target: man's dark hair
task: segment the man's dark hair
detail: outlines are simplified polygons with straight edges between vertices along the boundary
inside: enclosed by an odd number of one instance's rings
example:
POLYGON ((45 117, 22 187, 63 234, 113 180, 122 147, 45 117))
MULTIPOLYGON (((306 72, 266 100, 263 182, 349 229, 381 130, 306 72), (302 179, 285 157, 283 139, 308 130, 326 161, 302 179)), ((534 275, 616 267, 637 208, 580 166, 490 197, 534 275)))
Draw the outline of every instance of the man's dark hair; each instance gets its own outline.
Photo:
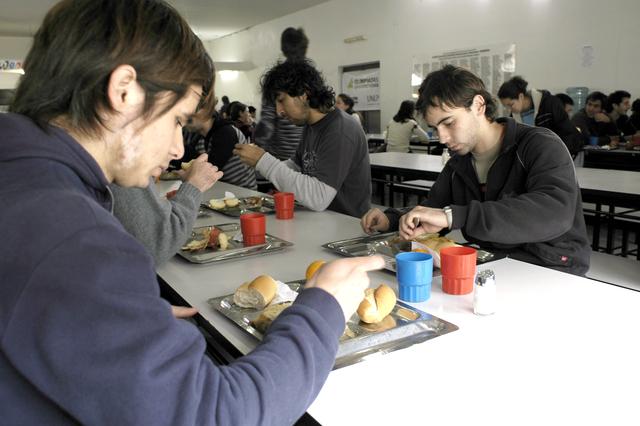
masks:
POLYGON ((629 92, 622 90, 618 90, 613 92, 608 96, 607 101, 607 112, 611 112, 613 109, 613 105, 616 104, 618 105, 621 104, 624 98, 631 98, 631 94, 629 92))
POLYGON ((607 96, 603 93, 599 91, 590 92, 586 99, 586 102, 595 102, 600 101, 602 108, 606 107, 607 101, 607 96))
POLYGON ((428 107, 441 107, 458 108, 462 107, 469 109, 473 102, 474 96, 479 95, 483 98, 485 106, 485 116, 490 121, 494 121, 496 110, 496 104, 481 79, 468 70, 450 65, 446 65, 442 69, 429 73, 422 83, 419 90, 419 96, 416 107, 420 114, 424 115, 428 107))
POLYGON ((393 120, 400 123, 405 121, 409 119, 413 119, 415 111, 415 102, 408 100, 404 100, 401 104, 397 113, 393 116, 393 120))
POLYGON ((248 109, 249 113, 253 114, 254 113, 256 112, 256 108, 253 106, 248 106, 248 109))
POLYGON ((309 106, 322 112, 327 112, 334 106, 335 96, 333 89, 325 83, 322 75, 314 66, 310 60, 305 59, 301 61, 286 61, 278 63, 266 72, 261 79, 261 89, 264 98, 271 102, 275 103, 278 92, 284 92, 290 96, 295 97, 305 94, 307 95, 309 106))
POLYGON ((509 80, 503 83, 498 91, 497 95, 499 99, 503 99, 507 98, 512 99, 517 99, 520 94, 527 95, 527 90, 528 82, 519 76, 514 76, 509 80))
POLYGON ((281 49, 286 59, 286 60, 295 61, 303 60, 306 56, 309 41, 302 28, 296 29, 292 27, 287 27, 281 35, 281 49))
POLYGON ((28 116, 42 127, 57 117, 64 117, 69 126, 88 135, 96 135, 105 125, 103 112, 113 112, 106 90, 113 70, 121 64, 131 65, 137 72, 137 81, 145 92, 145 101, 142 114, 144 118, 162 114, 170 109, 185 96, 190 85, 200 85, 207 93, 200 105, 202 109, 213 110, 214 105, 213 86, 213 64, 202 43, 179 14, 165 2, 160 0, 63 0, 47 13, 41 26, 34 37, 32 46, 24 62, 24 74, 17 89, 11 111, 28 116), (172 95, 170 102, 160 111, 154 110, 158 95, 169 91, 172 95))
POLYGON ((635 100, 634 100, 632 104, 631 109, 633 113, 640 114, 640 98, 635 100))
POLYGON ((564 106, 565 105, 574 105, 574 102, 572 98, 568 95, 564 93, 558 93, 554 95, 561 100, 564 106))
POLYGON ((233 102, 229 104, 228 112, 229 118, 233 121, 237 121, 239 118, 241 113, 245 111, 247 109, 246 105, 238 101, 233 102))

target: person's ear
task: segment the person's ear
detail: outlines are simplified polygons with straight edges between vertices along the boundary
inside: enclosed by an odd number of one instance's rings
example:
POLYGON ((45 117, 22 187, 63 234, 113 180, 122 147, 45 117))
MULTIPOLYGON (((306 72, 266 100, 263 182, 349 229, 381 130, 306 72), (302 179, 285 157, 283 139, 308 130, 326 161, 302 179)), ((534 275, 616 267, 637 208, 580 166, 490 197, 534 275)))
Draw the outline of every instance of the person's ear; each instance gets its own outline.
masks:
POLYGON ((478 115, 484 115, 486 107, 486 104, 483 97, 478 94, 474 96, 472 104, 478 115))
POLYGON ((110 74, 107 90, 108 99, 112 108, 119 113, 128 115, 134 112, 138 112, 144 100, 144 91, 137 81, 137 72, 131 65, 120 65, 110 74))

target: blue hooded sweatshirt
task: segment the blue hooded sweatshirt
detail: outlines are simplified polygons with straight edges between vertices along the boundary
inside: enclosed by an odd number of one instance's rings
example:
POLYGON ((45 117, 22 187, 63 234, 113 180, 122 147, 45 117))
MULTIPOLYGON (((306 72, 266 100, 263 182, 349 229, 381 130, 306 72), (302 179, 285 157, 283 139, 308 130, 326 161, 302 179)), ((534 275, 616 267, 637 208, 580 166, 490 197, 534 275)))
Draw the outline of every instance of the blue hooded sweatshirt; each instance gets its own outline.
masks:
POLYGON ((104 175, 95 160, 67 133, 53 126, 44 131, 27 118, 14 114, 0 114, 0 278, 0 416, 5 424, 166 424, 179 425, 202 424, 290 424, 303 414, 318 393, 334 363, 339 337, 344 329, 343 313, 335 299, 319 288, 303 291, 295 303, 274 322, 263 342, 253 352, 226 366, 215 366, 205 354, 205 341, 194 325, 173 317, 169 305, 160 298, 152 259, 110 213, 111 200, 104 175))

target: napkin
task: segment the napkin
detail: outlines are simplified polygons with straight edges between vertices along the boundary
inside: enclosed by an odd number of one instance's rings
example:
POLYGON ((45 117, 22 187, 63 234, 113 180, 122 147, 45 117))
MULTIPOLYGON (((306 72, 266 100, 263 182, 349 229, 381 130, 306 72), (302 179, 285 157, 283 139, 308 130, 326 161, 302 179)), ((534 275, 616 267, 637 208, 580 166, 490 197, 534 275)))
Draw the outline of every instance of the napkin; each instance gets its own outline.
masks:
POLYGON ((284 283, 280 281, 276 280, 277 288, 276 294, 274 298, 269 305, 273 305, 286 302, 293 302, 296 298, 298 294, 296 291, 292 290, 289 286, 284 283))
POLYGON ((225 191, 225 194, 224 199, 232 199, 237 198, 235 194, 229 191, 225 191))

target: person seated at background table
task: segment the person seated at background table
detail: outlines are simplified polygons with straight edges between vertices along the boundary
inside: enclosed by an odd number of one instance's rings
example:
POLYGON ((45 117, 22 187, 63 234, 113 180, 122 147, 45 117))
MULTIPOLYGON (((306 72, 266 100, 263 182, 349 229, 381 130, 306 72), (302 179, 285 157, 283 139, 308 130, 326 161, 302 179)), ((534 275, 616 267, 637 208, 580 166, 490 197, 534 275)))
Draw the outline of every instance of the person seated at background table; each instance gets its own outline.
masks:
POLYGON ((230 104, 229 109, 229 118, 232 124, 241 131, 244 136, 246 140, 252 142, 253 138, 254 124, 249 113, 248 109, 246 105, 238 101, 235 101, 230 104))
POLYGON ((220 181, 256 190, 257 186, 255 170, 243 164, 239 157, 233 154, 234 147, 238 144, 249 144, 241 131, 228 119, 223 118, 220 114, 215 112, 210 116, 205 116, 201 114, 194 115, 184 126, 187 131, 185 135, 185 145, 194 146, 203 149, 198 154, 207 153, 209 162, 224 173, 220 181))
POLYGON ((565 144, 573 157, 582 149, 583 144, 579 133, 569 119, 562 102, 548 91, 528 88, 528 82, 519 76, 515 76, 501 85, 497 95, 503 105, 510 110, 513 118, 519 123, 548 128, 559 136, 565 144))
POLYGON ((353 98, 346 94, 342 93, 336 96, 336 102, 335 104, 336 108, 343 110, 344 112, 348 114, 362 126, 362 119, 361 114, 354 110, 355 102, 353 98))
POLYGON ((203 154, 193 161, 189 170, 177 172, 181 174, 183 182, 172 197, 166 197, 156 192, 154 179, 145 187, 124 187, 113 183, 109 186, 113 196, 113 214, 121 222, 125 229, 141 243, 153 257, 156 265, 160 265, 174 256, 190 236, 202 201, 202 194, 213 186, 215 182, 221 178, 222 174, 218 169, 207 161, 207 155, 203 154))
POLYGON ((572 116, 574 108, 574 102, 572 98, 568 95, 564 93, 558 93, 554 95, 563 103, 565 112, 566 112, 569 118, 572 116))
POLYGON ((385 140, 387 152, 410 152, 410 142, 413 135, 417 136, 418 140, 425 142, 429 141, 428 135, 418 124, 414 118, 415 114, 415 102, 408 100, 404 100, 400 105, 399 109, 387 126, 385 140))
POLYGON ((608 95, 606 104, 605 111, 611 120, 615 125, 617 129, 617 134, 621 136, 628 136, 636 133, 629 126, 629 118, 627 114, 631 107, 630 100, 631 96, 629 92, 622 90, 617 90, 608 95))
MULTIPOLYGON (((286 118, 276 114, 275 103, 263 97, 260 121, 256 125, 254 133, 255 143, 280 160, 285 161, 291 158, 295 153, 302 138, 303 126, 296 125, 286 118)), ((309 43, 308 39, 302 28, 287 27, 281 34, 281 49, 286 61, 304 61, 309 43)))
POLYGON ((454 153, 438 177, 425 202, 409 211, 372 209, 362 217, 361 224, 365 232, 399 230, 401 238, 410 239, 422 234, 460 229, 466 240, 516 259, 582 276, 588 271, 591 250, 587 238, 580 193, 572 160, 565 146, 556 134, 545 128, 525 126, 510 118, 495 118, 496 105, 480 78, 465 69, 447 65, 443 69, 430 73, 421 84, 417 108, 431 126, 437 128, 441 142, 454 153))
POLYGON ((571 119, 571 121, 581 134, 584 145, 589 145, 592 136, 597 137, 597 145, 606 145, 613 144, 617 145, 618 139, 616 126, 611 121, 608 115, 602 111, 607 101, 607 97, 602 92, 594 91, 587 96, 585 108, 578 111, 571 119))
POLYGON ((632 112, 630 117, 629 122, 630 129, 634 131, 633 134, 638 134, 640 131, 640 99, 635 99, 632 104, 631 109, 632 112))
POLYGON ((0 212, 4 241, 0 253, 0 389, 3 423, 37 425, 70 424, 293 424, 312 402, 332 369, 345 322, 361 301, 369 284, 366 271, 384 266, 381 257, 338 260, 321 268, 290 308, 283 312, 251 353, 226 366, 216 366, 206 354, 206 341, 194 324, 174 318, 169 304, 161 299, 152 258, 109 212, 112 205, 108 184, 115 183, 124 187, 144 187, 183 152, 181 127, 197 109, 213 111, 212 94, 203 93, 203 87, 212 87, 213 65, 203 45, 176 11, 162 0, 65 0, 52 7, 35 35, 24 65, 25 71, 8 114, 0 114, 0 169, 2 208, 0 212))
POLYGON ((224 119, 228 118, 228 110, 230 103, 228 96, 224 95, 221 98, 221 100, 222 104, 218 111, 218 112, 224 119))
POLYGON ((302 140, 294 156, 286 161, 281 161, 256 145, 236 145, 234 152, 246 164, 254 168, 280 191, 293 192, 297 200, 310 209, 320 211, 327 209, 358 217, 365 213, 370 207, 371 184, 368 145, 362 127, 346 113, 334 107, 334 93, 332 88, 327 86, 321 74, 309 60, 280 62, 263 75, 261 85, 263 97, 275 103, 278 115, 283 116, 295 124, 305 126, 302 140))

